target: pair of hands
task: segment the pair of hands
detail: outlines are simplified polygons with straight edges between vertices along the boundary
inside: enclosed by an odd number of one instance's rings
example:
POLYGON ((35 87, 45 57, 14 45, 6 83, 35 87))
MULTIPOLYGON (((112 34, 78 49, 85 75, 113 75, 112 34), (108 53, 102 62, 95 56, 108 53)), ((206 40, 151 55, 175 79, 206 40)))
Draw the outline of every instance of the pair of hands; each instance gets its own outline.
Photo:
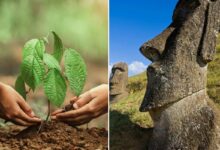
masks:
MULTIPOLYGON (((108 86, 103 84, 84 93, 78 98, 74 97, 71 101, 75 110, 71 110, 67 112, 63 112, 63 109, 58 110, 52 113, 52 119, 66 122, 73 125, 80 125, 86 123, 99 116, 107 112, 108 110, 108 86)), ((36 117, 34 113, 30 107, 25 101, 14 89, 7 85, 0 83, 0 117, 4 119, 8 120, 16 124, 24 126, 28 126, 42 122, 40 118, 36 117)))
POLYGON ((72 104, 74 109, 75 110, 72 110, 64 112, 63 109, 60 109, 52 113, 52 117, 50 117, 54 120, 62 121, 72 125, 79 125, 84 124, 89 122, 93 119, 103 114, 108 112, 108 86, 107 84, 103 84, 90 90, 81 95, 77 98, 78 97, 74 97, 70 100, 70 104, 72 104))

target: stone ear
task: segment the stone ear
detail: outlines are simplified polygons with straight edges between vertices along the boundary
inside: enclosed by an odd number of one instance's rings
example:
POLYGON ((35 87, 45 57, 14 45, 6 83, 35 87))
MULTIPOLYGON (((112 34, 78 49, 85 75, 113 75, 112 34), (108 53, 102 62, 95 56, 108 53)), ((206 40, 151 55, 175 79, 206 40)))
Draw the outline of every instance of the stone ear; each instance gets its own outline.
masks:
POLYGON ((206 13, 204 26, 203 30, 203 34, 201 40, 199 48, 198 55, 202 61, 202 62, 206 64, 214 59, 215 54, 216 50, 216 45, 217 37, 219 29, 220 23, 219 24, 220 16, 220 11, 219 13, 220 7, 220 3, 219 1, 217 2, 210 2, 207 8, 206 13))

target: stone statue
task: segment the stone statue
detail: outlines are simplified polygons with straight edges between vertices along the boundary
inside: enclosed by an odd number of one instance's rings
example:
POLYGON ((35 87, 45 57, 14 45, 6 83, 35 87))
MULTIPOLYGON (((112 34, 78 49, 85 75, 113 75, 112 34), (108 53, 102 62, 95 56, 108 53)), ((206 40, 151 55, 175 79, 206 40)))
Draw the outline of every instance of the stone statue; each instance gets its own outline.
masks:
POLYGON ((128 96, 127 83, 128 85, 128 65, 125 63, 122 62, 115 64, 112 68, 110 79, 110 101, 115 101, 119 100, 128 96))
POLYGON ((140 108, 141 112, 149 111, 151 116, 154 121, 154 129, 152 138, 148 148, 150 150, 174 150, 178 149, 183 150, 215 150, 220 149, 219 127, 216 110, 211 102, 206 92, 207 72, 207 63, 214 59, 217 34, 220 28, 220 0, 179 0, 174 11, 173 18, 173 22, 169 25, 167 29, 153 39, 143 44, 140 49, 141 53, 153 62, 147 69, 148 83, 146 93, 140 108))

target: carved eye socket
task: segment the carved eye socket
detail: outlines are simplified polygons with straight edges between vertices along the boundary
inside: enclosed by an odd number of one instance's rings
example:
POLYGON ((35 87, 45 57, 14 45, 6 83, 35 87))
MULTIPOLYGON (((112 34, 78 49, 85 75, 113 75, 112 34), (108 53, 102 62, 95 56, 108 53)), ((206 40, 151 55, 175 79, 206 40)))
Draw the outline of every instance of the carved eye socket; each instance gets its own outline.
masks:
MULTIPOLYGON (((194 12, 197 7, 201 5, 201 3, 200 1, 202 0, 184 0, 180 0, 178 3, 174 12, 173 19, 175 21, 179 21, 183 20, 181 21, 185 20, 185 17, 186 19, 188 15, 194 12)), ((205 1, 203 0, 202 1, 205 1)))
POLYGON ((194 9, 201 5, 201 4, 200 0, 189 0, 190 2, 189 1, 189 6, 187 6, 191 9, 194 9))
POLYGON ((125 70, 121 68, 116 68, 121 72, 125 72, 125 70))

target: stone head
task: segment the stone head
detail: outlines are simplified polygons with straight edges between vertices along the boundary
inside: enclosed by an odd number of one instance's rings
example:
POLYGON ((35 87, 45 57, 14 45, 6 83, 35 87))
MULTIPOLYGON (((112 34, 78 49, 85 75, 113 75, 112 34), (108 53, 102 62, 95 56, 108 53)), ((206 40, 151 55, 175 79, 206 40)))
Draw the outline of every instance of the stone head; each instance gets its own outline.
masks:
POLYGON ((147 58, 151 60, 152 64, 148 66, 147 71, 148 81, 145 96, 140 108, 140 111, 147 111, 159 108, 175 102, 205 88, 206 86, 207 63, 213 60, 215 53, 216 40, 220 25, 220 0, 179 0, 174 11, 172 22, 163 32, 151 40, 143 44, 140 49, 141 53, 147 58))
POLYGON ((127 92, 126 85, 127 87, 128 79, 128 67, 126 63, 121 62, 116 64, 112 67, 112 69, 110 79, 110 95, 119 95, 125 92, 127 92))

